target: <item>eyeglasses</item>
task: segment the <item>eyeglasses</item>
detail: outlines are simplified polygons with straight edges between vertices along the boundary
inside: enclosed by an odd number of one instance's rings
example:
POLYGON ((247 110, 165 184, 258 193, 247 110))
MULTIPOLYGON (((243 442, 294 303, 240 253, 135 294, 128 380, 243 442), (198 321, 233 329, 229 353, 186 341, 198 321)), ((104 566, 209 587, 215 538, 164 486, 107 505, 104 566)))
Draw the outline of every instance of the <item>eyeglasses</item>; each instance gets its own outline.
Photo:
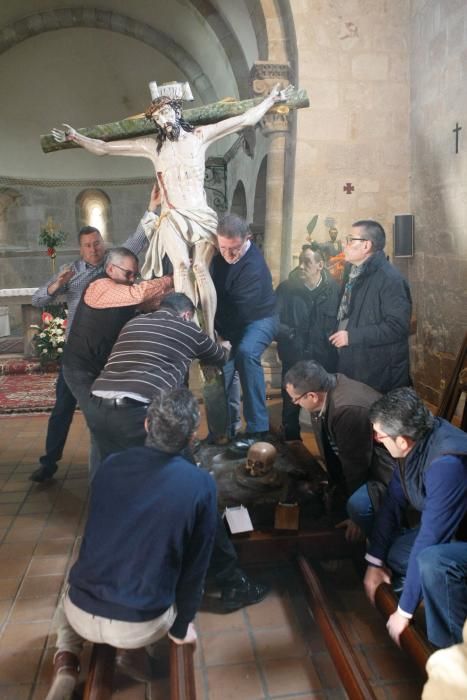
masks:
POLYGON ((311 392, 307 391, 297 397, 291 398, 292 403, 295 405, 297 405, 302 398, 303 398, 311 392))
POLYGON ((134 279, 136 279, 135 280, 140 278, 140 274, 131 270, 129 270, 118 265, 114 263, 113 262, 113 266, 125 273, 125 277, 127 280, 134 279))
POLYGON ((346 236, 346 243, 349 244, 354 241, 367 241, 368 239, 356 237, 348 236, 346 236))

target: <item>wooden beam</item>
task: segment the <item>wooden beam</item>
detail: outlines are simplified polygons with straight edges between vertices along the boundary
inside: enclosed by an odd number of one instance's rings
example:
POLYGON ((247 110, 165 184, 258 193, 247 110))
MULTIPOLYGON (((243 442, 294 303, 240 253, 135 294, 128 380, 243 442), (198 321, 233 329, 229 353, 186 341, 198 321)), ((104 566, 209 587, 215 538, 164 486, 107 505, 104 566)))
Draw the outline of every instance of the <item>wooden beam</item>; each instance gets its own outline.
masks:
MULTIPOLYGON (((421 632, 412 624, 400 635, 400 645, 403 650, 409 654, 425 678, 427 677, 425 668, 428 657, 436 650, 421 632)), ((375 604, 378 609, 386 620, 397 610, 398 602, 389 584, 383 583, 378 586, 375 597, 375 604)))
POLYGON ((313 616, 314 621, 318 624, 333 662, 350 700, 376 700, 376 697, 355 653, 349 640, 330 607, 327 601, 318 578, 306 559, 300 555, 297 561, 300 572, 302 576, 306 594, 313 616))
POLYGON ((112 693, 116 648, 106 644, 94 644, 92 650, 90 665, 83 696, 83 700, 110 700, 112 693))
POLYGON ((179 645, 170 640, 170 700, 196 700, 196 693, 193 656, 194 648, 192 644, 179 645))

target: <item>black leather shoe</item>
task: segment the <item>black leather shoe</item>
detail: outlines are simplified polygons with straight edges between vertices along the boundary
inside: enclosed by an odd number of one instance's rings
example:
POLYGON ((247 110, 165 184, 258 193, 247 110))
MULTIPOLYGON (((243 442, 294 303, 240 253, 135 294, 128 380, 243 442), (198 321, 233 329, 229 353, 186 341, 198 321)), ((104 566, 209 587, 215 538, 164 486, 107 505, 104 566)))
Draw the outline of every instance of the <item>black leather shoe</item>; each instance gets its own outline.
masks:
POLYGON ((53 465, 42 465, 31 474, 29 478, 32 481, 39 483, 41 483, 51 479, 59 467, 55 464, 53 465))
POLYGON ((244 573, 231 584, 226 586, 222 589, 221 598, 222 606, 225 612, 231 612, 246 606, 252 605, 258 603, 264 599, 269 592, 269 587, 263 584, 251 580, 244 573))
POLYGON ((232 444, 229 449, 234 452, 239 454, 241 456, 247 453, 250 447, 257 442, 263 441, 267 439, 268 432, 254 432, 250 433, 246 433, 243 435, 239 435, 237 439, 232 444))

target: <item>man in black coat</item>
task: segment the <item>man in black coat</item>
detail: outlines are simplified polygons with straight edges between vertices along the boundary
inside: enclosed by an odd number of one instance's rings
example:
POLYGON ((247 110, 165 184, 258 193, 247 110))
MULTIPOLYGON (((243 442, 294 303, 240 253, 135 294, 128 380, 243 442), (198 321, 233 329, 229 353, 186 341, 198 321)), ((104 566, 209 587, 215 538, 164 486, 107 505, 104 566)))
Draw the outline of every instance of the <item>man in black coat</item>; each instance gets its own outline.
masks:
POLYGON ((353 224, 351 235, 347 236, 344 251, 348 265, 344 274, 344 287, 337 316, 338 330, 330 336, 330 341, 338 350, 338 371, 352 378, 365 383, 383 393, 395 388, 410 385, 409 356, 408 341, 412 306, 410 290, 407 282, 396 268, 387 261, 384 252, 386 238, 384 230, 377 221, 363 220, 353 224))
MULTIPOLYGON (((325 271, 323 254, 316 245, 303 245, 299 260, 299 267, 291 272, 288 279, 284 281, 278 286, 276 293, 280 323, 277 345, 279 357, 282 364, 282 385, 286 373, 297 361, 309 359, 318 362, 329 372, 334 372, 337 365, 337 351, 328 339, 335 328, 335 322, 339 301, 339 286, 325 271)), ((283 385, 282 387, 282 429, 285 440, 300 440, 299 406, 293 404, 283 385)))

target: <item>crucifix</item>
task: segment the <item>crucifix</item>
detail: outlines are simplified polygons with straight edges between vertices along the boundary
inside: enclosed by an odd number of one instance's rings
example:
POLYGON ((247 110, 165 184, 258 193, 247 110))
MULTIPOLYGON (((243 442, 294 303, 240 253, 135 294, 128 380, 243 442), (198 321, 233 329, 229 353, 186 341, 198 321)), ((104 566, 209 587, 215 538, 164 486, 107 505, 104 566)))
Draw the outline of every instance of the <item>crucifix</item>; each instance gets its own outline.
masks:
POLYGON ((207 206, 204 188, 205 152, 209 145, 223 137, 254 125, 271 109, 281 111, 310 105, 305 91, 296 91, 290 84, 281 91, 279 82, 264 99, 239 102, 218 103, 182 113, 182 101, 193 99, 188 83, 171 83, 159 86, 154 81, 150 85, 152 102, 146 113, 134 119, 77 130, 66 124, 64 130, 54 129, 40 140, 45 152, 72 147, 82 147, 97 155, 113 155, 142 157, 151 160, 154 167, 161 204, 161 212, 155 222, 142 271, 143 278, 149 279, 162 273, 162 260, 166 254, 174 266, 174 290, 185 293, 195 303, 200 300, 206 331, 213 337, 216 306, 216 292, 209 273, 210 264, 217 247, 217 217, 215 212, 207 206))
POLYGON ((456 154, 460 151, 458 151, 459 141, 459 131, 462 130, 462 127, 458 125, 458 122, 456 122, 456 127, 452 130, 455 135, 456 140, 455 145, 455 152, 456 154))

